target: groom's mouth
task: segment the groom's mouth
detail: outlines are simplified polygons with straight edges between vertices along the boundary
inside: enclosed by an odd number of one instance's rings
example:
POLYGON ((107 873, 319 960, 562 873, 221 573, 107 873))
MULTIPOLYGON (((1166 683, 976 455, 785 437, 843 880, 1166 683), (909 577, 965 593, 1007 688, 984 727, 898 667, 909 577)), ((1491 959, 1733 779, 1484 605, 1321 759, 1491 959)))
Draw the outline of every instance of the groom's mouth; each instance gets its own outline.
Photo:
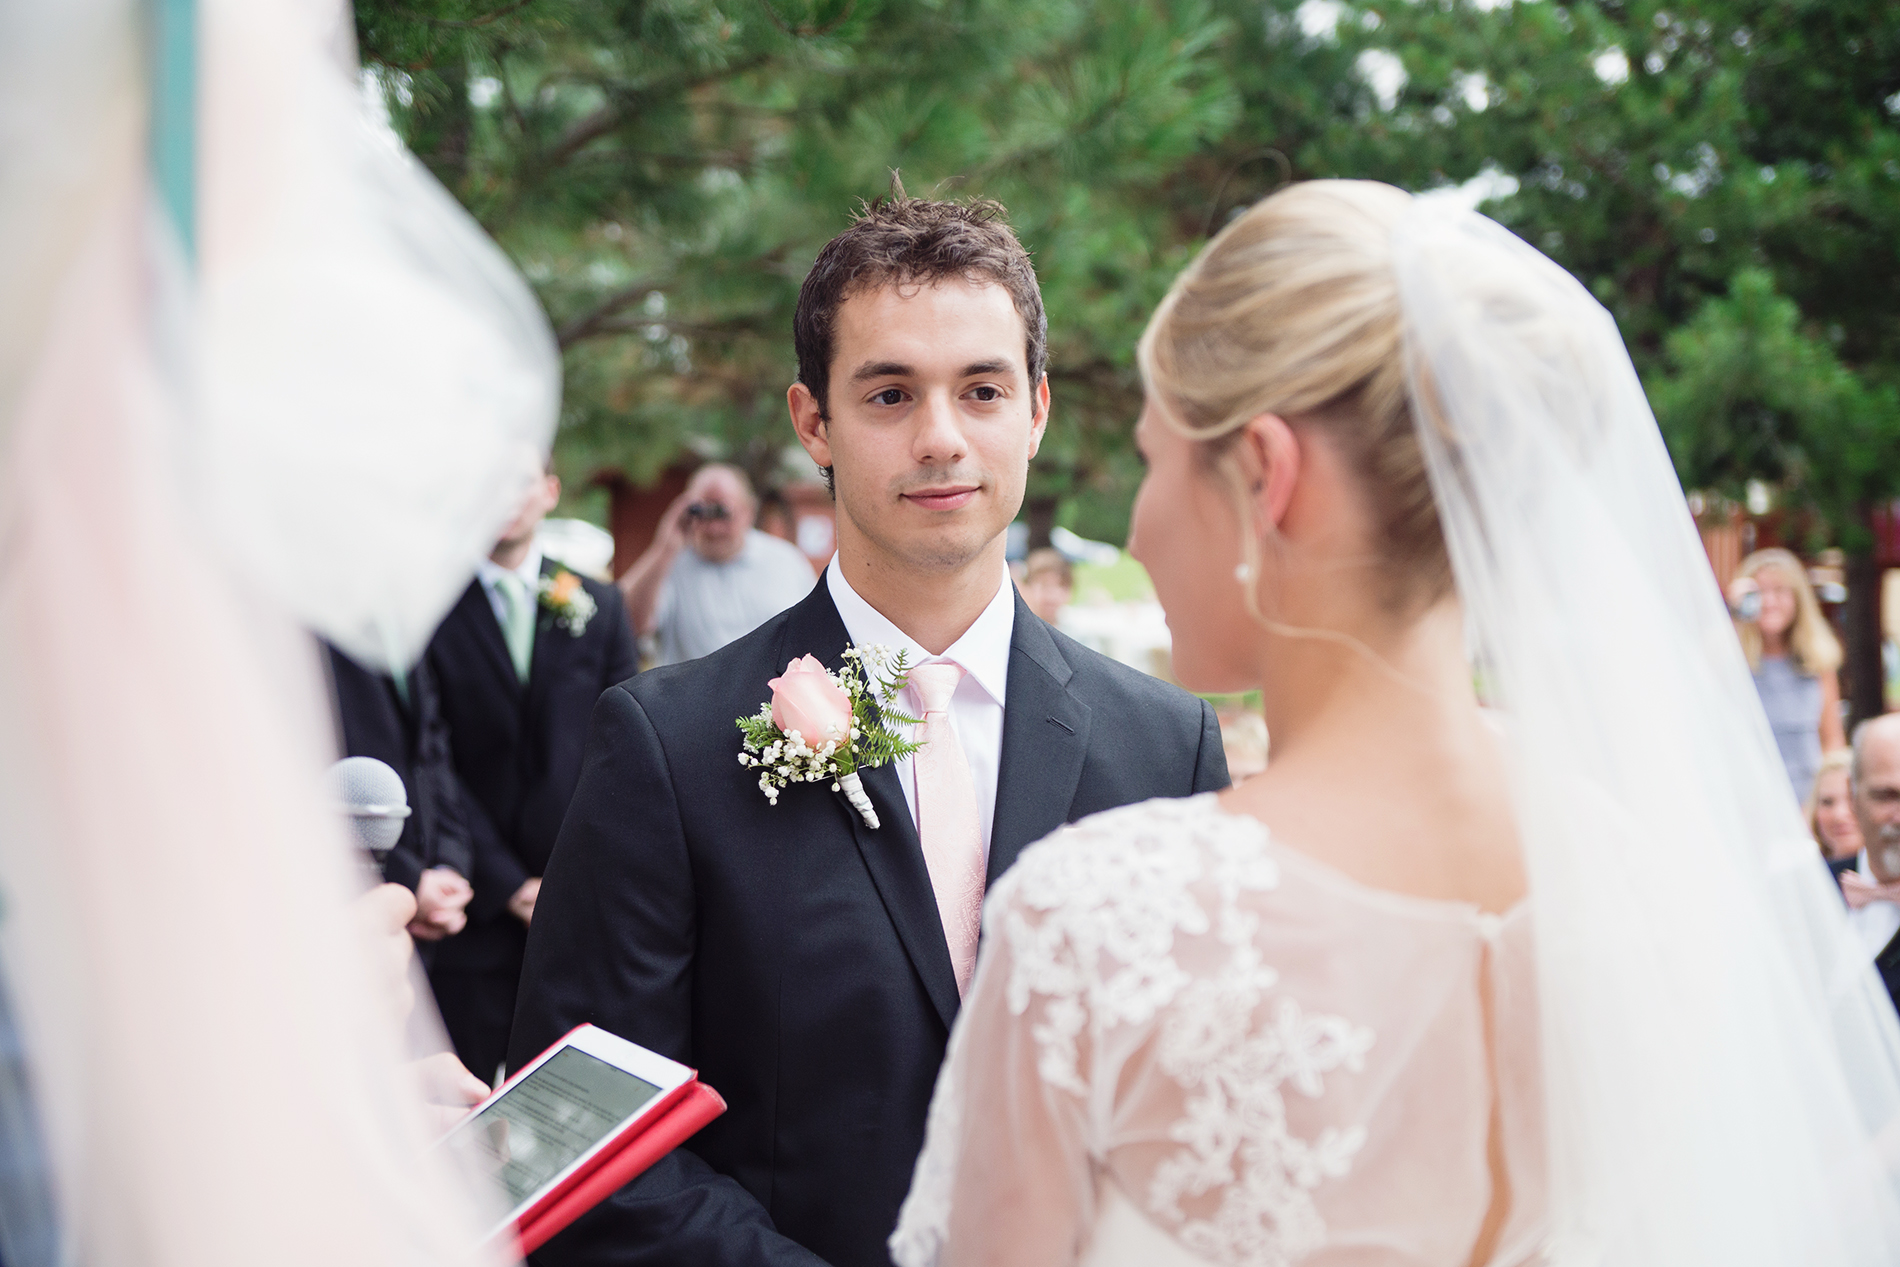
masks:
POLYGON ((935 511, 947 511, 959 509, 969 504, 981 490, 979 485, 954 485, 950 486, 910 491, 902 495, 906 500, 925 509, 935 511))

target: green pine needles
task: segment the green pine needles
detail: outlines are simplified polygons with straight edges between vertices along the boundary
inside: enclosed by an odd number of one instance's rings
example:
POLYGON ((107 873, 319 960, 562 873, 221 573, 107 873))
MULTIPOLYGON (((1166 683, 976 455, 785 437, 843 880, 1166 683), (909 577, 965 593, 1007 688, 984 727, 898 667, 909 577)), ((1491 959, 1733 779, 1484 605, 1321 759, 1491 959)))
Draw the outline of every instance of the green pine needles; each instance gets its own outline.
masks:
POLYGON ((844 772, 884 765, 918 751, 922 745, 902 737, 892 729, 892 725, 918 726, 923 720, 895 709, 896 695, 908 684, 908 653, 874 645, 861 650, 850 646, 842 653, 845 662, 837 677, 853 701, 855 739, 851 751, 851 763, 844 772))

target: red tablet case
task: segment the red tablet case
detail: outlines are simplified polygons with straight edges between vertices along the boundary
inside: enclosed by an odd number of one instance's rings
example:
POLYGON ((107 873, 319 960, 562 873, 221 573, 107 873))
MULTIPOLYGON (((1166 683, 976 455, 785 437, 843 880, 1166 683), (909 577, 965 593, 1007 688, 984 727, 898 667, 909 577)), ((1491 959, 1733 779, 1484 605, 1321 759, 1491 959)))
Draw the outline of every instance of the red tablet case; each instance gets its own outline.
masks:
MULTIPOLYGON (((608 1147, 528 1209, 512 1228, 503 1229, 499 1237, 514 1236, 520 1256, 528 1254, 727 1110, 726 1103, 717 1091, 693 1078, 668 1093, 656 1108, 614 1139, 608 1147)), ((593 1027, 582 1024, 561 1039, 562 1044, 580 1030, 593 1027)), ((504 1087, 527 1075, 525 1065, 504 1087)))
POLYGON ((685 1085, 682 1095, 668 1108, 648 1120, 644 1130, 630 1133, 618 1149, 539 1211, 531 1210, 516 1231, 518 1253, 528 1255, 585 1212, 608 1197, 722 1113, 728 1108, 721 1095, 708 1085, 694 1080, 685 1085))

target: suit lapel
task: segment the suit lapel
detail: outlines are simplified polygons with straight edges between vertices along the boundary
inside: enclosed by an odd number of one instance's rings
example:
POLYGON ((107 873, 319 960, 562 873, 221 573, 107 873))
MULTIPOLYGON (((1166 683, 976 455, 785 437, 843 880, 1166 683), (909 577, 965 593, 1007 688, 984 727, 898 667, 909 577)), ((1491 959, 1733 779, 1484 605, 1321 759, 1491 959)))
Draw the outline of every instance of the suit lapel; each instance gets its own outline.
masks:
POLYGON ((479 578, 472 581, 457 605, 463 620, 470 626, 475 641, 483 647, 485 658, 503 681, 519 689, 518 681, 503 633, 479 578))
POLYGON ((961 1001, 941 917, 916 830, 894 766, 888 765, 860 772, 860 778, 880 820, 880 827, 873 831, 840 792, 834 795, 841 810, 846 814, 862 856, 901 940, 946 1028, 953 1023, 961 1001))
POLYGON ((1023 848, 1066 823, 1077 788, 1088 746, 1091 710, 1067 690, 1072 671, 1046 626, 1017 595, 995 811, 986 881, 992 885, 1013 863, 1023 848))
MULTIPOLYGON (((942 923, 916 829, 893 765, 859 772, 882 826, 873 831, 839 793, 832 795, 839 813, 845 817, 866 867, 902 945, 946 1027, 952 1023, 959 1007, 959 997, 942 923)), ((822 583, 794 609, 786 623, 772 669, 775 677, 790 660, 809 652, 835 671, 849 638, 826 586, 822 583)))

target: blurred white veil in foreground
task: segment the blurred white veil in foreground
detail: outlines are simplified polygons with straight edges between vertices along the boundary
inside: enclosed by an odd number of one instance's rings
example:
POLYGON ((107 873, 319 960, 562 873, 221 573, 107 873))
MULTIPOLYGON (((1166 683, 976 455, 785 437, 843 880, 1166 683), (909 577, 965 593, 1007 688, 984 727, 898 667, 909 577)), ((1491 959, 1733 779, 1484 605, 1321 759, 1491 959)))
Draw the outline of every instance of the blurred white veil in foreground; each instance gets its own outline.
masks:
POLYGON ((318 778, 336 753, 311 627, 371 664, 411 660, 514 508, 553 432, 559 361, 541 312, 492 242, 363 111, 342 0, 197 0, 195 217, 166 211, 147 159, 150 87, 145 58, 154 13, 192 10, 188 0, 63 0, 0 8, 0 923, 0 954, 15 992, 54 1170, 68 1261, 95 1264, 471 1263, 485 1211, 425 1149, 428 1127, 400 1067, 405 1054, 349 910, 362 883, 318 778))

